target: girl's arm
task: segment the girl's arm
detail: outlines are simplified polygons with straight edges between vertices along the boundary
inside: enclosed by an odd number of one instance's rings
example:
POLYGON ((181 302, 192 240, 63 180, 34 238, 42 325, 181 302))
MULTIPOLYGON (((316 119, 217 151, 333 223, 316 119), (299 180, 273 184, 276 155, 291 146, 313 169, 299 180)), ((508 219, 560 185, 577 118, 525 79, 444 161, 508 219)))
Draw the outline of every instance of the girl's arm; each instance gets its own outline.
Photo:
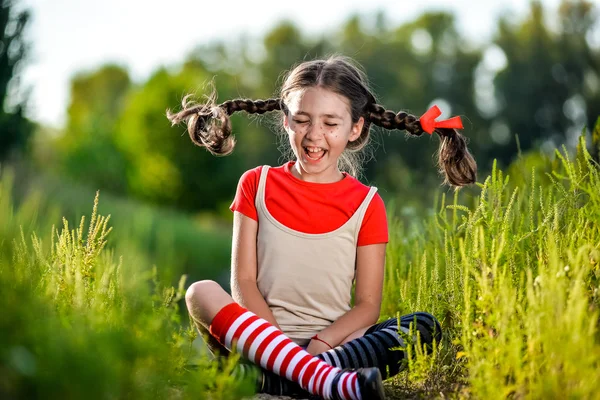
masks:
MULTIPOLYGON (((386 243, 357 247, 357 256, 355 298, 355 304, 353 308, 318 334, 319 338, 334 347, 340 344, 349 336, 357 331, 368 327, 376 323, 379 317, 382 298, 386 243)), ((313 354, 330 349, 320 342, 313 340, 309 345, 308 351, 315 350, 313 354)))
POLYGON ((232 247, 231 283, 232 297, 236 302, 272 324, 279 329, 280 328, 272 313, 258 289, 257 284, 257 261, 256 246, 258 225, 257 221, 250 218, 239 212, 235 211, 234 214, 232 247))

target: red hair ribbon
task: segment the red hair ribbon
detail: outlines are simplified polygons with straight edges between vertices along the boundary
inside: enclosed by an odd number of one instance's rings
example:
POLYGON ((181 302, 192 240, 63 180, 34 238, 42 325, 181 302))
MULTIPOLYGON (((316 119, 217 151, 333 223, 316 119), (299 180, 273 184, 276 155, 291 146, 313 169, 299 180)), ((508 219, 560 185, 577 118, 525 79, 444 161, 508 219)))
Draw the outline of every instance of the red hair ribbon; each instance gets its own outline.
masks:
POLYGON ((449 119, 440 121, 435 121, 442 113, 438 106, 434 105, 420 117, 419 121, 423 130, 431 135, 435 129, 438 128, 463 129, 463 125, 460 116, 453 117, 449 119))

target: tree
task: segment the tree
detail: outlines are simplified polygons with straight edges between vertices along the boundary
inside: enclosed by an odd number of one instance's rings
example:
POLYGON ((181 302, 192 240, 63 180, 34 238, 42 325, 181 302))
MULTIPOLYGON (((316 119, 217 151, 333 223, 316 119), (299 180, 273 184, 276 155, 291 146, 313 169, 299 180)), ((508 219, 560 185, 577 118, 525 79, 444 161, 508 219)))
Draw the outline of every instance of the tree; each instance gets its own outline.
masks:
MULTIPOLYGON (((596 19, 593 4, 584 0, 562 1, 560 9, 558 32, 553 31, 546 26, 543 6, 538 2, 532 2, 529 16, 519 24, 510 23, 506 17, 499 22, 499 30, 495 41, 505 54, 507 61, 507 67, 498 73, 494 81, 500 109, 495 119, 508 125, 511 133, 518 134, 522 151, 538 147, 550 139, 555 146, 564 143, 572 136, 578 136, 584 126, 592 127, 600 107, 600 92, 598 83, 600 79, 600 53, 590 47, 587 37, 593 30, 596 19)), ((495 156, 507 164, 514 157, 515 143, 508 143, 495 149, 495 156)))
MULTIPOLYGON (((342 28, 338 38, 340 45, 337 50, 354 57, 364 66, 373 89, 382 105, 395 112, 406 111, 418 117, 435 101, 444 103, 443 112, 465 116, 466 133, 471 140, 470 148, 477 153, 482 142, 479 137, 486 134, 487 123, 477 112, 473 95, 474 71, 482 56, 481 51, 463 49, 464 38, 458 34, 454 16, 444 12, 424 13, 413 21, 388 29, 381 14, 377 17, 374 33, 366 30, 364 21, 358 16, 351 18, 342 28)), ((402 132, 382 130, 386 133, 374 151, 375 158, 367 164, 365 176, 391 192, 414 193, 415 187, 426 188, 436 187, 441 183, 435 167, 435 155, 440 140, 425 133, 424 137, 407 139, 402 132)))
POLYGON ((61 154, 61 166, 64 173, 77 180, 88 182, 98 188, 108 189, 113 192, 120 193, 126 192, 125 166, 125 159, 116 145, 116 131, 131 85, 128 73, 124 68, 116 65, 105 65, 96 71, 81 73, 74 77, 71 83, 70 100, 67 115, 67 124, 63 135, 58 143, 61 154))
MULTIPOLYGON (((126 175, 128 191, 137 197, 156 203, 174 206, 187 210, 196 211, 201 209, 214 211, 228 206, 232 199, 240 172, 244 152, 237 147, 233 154, 226 157, 216 157, 204 149, 193 145, 188 135, 186 125, 172 127, 166 116, 166 110, 179 111, 182 98, 189 93, 194 94, 194 99, 199 102, 203 100, 203 96, 210 94, 211 88, 206 86, 213 77, 200 60, 190 59, 177 71, 171 72, 163 68, 159 69, 141 86, 133 91, 122 114, 116 136, 118 147, 126 159, 126 175)), ((219 100, 235 97, 236 83, 234 78, 223 72, 216 78, 219 100)))
POLYGON ((24 31, 29 21, 30 15, 28 11, 15 12, 15 3, 10 0, 0 0, 0 161, 5 159, 14 151, 21 151, 25 148, 27 141, 31 134, 33 126, 23 115, 24 104, 11 104, 13 111, 7 111, 7 97, 11 84, 14 84, 21 65, 27 55, 27 45, 24 39, 24 31))
POLYGON ((558 40, 559 46, 565 56, 562 62, 570 86, 572 96, 579 96, 585 105, 581 104, 578 106, 585 107, 585 113, 567 109, 567 116, 575 126, 575 130, 580 130, 582 123, 587 122, 588 131, 594 129, 597 119, 600 114, 600 48, 593 49, 588 38, 597 28, 599 11, 590 1, 573 0, 575 1, 562 1, 560 8, 560 18, 562 28, 558 40))

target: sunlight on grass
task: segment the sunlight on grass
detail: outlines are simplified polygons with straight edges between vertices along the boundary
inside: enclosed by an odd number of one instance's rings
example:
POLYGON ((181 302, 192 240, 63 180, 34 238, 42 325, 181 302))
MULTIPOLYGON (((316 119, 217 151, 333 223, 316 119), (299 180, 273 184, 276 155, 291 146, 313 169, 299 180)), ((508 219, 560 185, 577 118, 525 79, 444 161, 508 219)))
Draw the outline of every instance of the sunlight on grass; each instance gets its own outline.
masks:
POLYGON ((399 378, 404 385, 434 393, 460 390, 461 394, 487 399, 513 397, 544 398, 593 398, 597 396, 596 377, 600 376, 600 340, 598 332, 600 268, 600 171, 581 142, 576 159, 572 160, 564 148, 553 161, 533 154, 518 161, 510 169, 516 173, 530 165, 529 176, 521 176, 517 186, 496 167, 481 186, 481 193, 471 206, 459 205, 456 197, 451 205, 443 198, 437 214, 418 232, 411 235, 401 223, 393 224, 388 256, 383 315, 392 315, 397 312, 431 311, 441 319, 445 330, 445 339, 439 347, 439 363, 409 362, 408 374, 399 378))
MULTIPOLYGON (((600 170, 581 143, 574 157, 562 149, 553 160, 534 153, 522 157, 505 172, 495 167, 474 198, 454 196, 451 202, 443 195, 432 217, 408 226, 396 219, 391 221, 382 319, 414 311, 429 311, 438 317, 443 324, 445 337, 429 355, 415 342, 406 347, 405 371, 388 381, 397 393, 438 397, 440 392, 457 397, 487 398, 597 398, 597 378, 600 374, 600 341, 598 329, 600 297, 600 170)), ((100 215, 97 195, 90 214, 74 223, 64 218, 59 228, 50 223, 59 220, 58 208, 47 204, 39 194, 32 193, 15 205, 12 196, 13 176, 4 170, 0 186, 0 327, 0 398, 239 398, 252 393, 249 382, 236 382, 230 375, 235 357, 223 366, 211 361, 191 344, 197 336, 180 309, 186 283, 185 274, 174 287, 159 271, 161 264, 130 256, 140 251, 121 242, 118 254, 111 242, 111 217, 100 215)))

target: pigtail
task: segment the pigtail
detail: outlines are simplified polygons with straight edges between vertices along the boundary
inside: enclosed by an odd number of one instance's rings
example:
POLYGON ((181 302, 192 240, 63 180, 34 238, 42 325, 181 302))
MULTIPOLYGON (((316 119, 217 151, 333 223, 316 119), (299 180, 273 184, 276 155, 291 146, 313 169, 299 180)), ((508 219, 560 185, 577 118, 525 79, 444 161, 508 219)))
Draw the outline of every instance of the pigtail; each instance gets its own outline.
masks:
MULTIPOLYGON (((439 128, 434 130, 440 138, 440 146, 438 152, 438 164, 440 171, 445 175, 445 179, 444 183, 456 186, 463 186, 474 183, 476 180, 477 165, 473 157, 468 150, 467 145, 466 138, 454 129, 445 129, 439 128)), ((395 113, 386 109, 378 104, 371 104, 367 117, 374 124, 390 130, 396 129, 400 130, 404 130, 414 136, 420 136, 425 132, 418 118, 405 112, 401 112, 395 113)))
POLYGON ((436 129, 435 131, 440 137, 440 146, 438 152, 438 164, 441 170, 444 171, 446 179, 444 183, 456 186, 463 186, 474 183, 476 179, 477 166, 472 154, 468 151, 466 138, 455 129, 436 129))
POLYGON ((167 109, 167 117, 173 125, 185 122, 189 136, 193 143, 200 147, 204 147, 214 155, 226 156, 232 152, 236 142, 232 134, 230 115, 239 111, 261 114, 270 111, 281 110, 281 99, 256 100, 244 99, 236 99, 227 101, 217 106, 212 100, 205 104, 197 104, 190 100, 191 95, 186 95, 182 102, 182 110, 175 114, 167 109))

